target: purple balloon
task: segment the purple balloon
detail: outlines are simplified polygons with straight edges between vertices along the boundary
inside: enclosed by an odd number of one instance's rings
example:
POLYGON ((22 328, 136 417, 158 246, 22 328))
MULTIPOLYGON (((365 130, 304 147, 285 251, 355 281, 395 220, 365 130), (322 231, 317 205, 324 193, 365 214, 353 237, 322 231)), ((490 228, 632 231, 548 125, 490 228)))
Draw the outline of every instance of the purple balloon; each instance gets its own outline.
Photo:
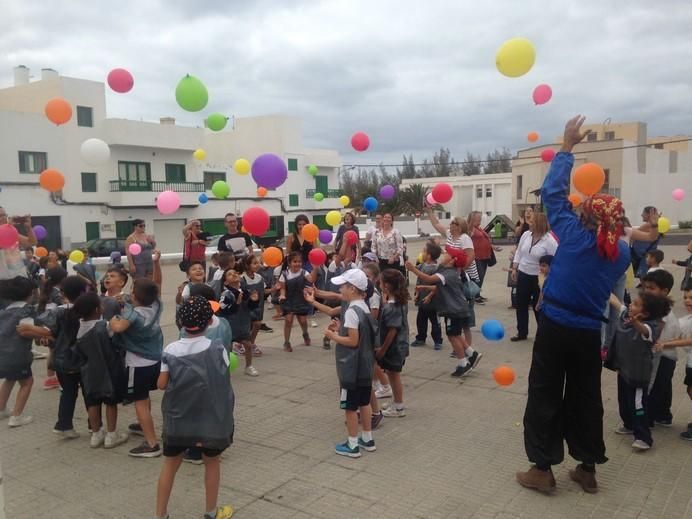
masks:
POLYGON ((42 240, 46 238, 48 233, 45 227, 41 225, 36 225, 32 227, 35 235, 38 240, 42 240))
POLYGON ((282 158, 270 153, 266 153, 256 158, 252 165, 252 176, 257 186, 269 189, 275 189, 280 186, 286 181, 288 174, 287 167, 282 158))
POLYGON ((380 189, 379 193, 382 198, 386 200, 390 200, 390 199, 394 198, 396 192, 394 186, 390 185, 385 185, 380 188, 380 189))
POLYGON ((333 237, 332 232, 332 231, 324 229, 320 231, 318 237, 320 242, 323 244, 327 244, 331 243, 333 237))

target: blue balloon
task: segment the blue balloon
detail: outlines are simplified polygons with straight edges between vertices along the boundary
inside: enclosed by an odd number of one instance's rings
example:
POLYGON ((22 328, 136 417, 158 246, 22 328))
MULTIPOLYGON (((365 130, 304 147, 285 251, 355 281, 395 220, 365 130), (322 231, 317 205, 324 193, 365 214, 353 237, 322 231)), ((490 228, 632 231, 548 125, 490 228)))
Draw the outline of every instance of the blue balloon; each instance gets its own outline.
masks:
POLYGON ((481 332, 484 337, 488 340, 493 341, 499 341, 503 339, 505 332, 503 325, 497 320, 487 320, 483 322, 481 328, 481 332))
POLYGON ((208 197, 205 193, 201 193, 198 198, 199 202, 202 204, 204 204, 208 202, 208 197))
POLYGON ((364 209, 370 212, 377 210, 378 206, 378 201, 373 197, 369 197, 364 200, 364 201, 363 205, 364 209))

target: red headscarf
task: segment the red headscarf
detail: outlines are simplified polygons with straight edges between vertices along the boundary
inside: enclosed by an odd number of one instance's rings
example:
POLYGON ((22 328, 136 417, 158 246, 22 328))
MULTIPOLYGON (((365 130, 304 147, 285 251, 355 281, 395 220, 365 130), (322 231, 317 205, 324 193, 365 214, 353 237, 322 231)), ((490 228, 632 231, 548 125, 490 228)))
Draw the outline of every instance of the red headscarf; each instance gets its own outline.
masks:
POLYGON ((454 259, 456 268, 462 268, 466 265, 467 259, 467 255, 463 249, 455 248, 448 245, 445 248, 445 252, 454 259))
POLYGON ((582 212, 593 217, 597 222, 597 247, 600 255, 611 261, 615 261, 619 255, 618 240, 623 235, 624 231, 622 220, 624 216, 624 212, 621 201, 617 198, 613 196, 605 194, 598 194, 586 199, 582 205, 582 212))

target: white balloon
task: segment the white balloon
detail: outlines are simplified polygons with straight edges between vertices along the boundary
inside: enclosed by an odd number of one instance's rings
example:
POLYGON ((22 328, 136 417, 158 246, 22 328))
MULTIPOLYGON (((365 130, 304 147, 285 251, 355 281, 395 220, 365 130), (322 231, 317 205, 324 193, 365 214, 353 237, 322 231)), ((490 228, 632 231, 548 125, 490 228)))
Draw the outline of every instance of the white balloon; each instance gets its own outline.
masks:
POLYGON ((97 138, 91 138, 84 141, 81 146, 81 155, 84 161, 92 165, 100 165, 106 163, 110 158, 110 149, 107 143, 97 138))

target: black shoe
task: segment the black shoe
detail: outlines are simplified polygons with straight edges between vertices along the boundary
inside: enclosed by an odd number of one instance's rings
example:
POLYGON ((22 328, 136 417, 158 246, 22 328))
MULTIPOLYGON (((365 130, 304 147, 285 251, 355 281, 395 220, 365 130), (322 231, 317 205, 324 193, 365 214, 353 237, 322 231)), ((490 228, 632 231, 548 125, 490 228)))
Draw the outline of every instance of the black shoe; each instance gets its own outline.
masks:
POLYGON ((162 450, 157 442, 152 448, 145 440, 143 443, 133 449, 129 451, 129 455, 133 457, 150 458, 157 457, 162 454, 162 450))
POLYGON ((453 373, 451 373, 452 378, 453 377, 460 378, 466 376, 473 369, 471 364, 470 363, 465 366, 460 365, 459 364, 453 373))
POLYGON ((138 423, 131 423, 133 424, 129 424, 128 429, 129 434, 133 434, 141 436, 145 436, 144 435, 141 425, 138 423))
POLYGON ((468 358, 469 364, 471 365, 471 369, 475 369, 478 365, 482 356, 482 354, 475 350, 471 357, 468 358))
POLYGON ((475 301, 475 303, 480 305, 484 305, 487 300, 481 296, 476 296, 475 301))
POLYGON ((521 336, 517 335, 510 338, 511 343, 512 342, 517 342, 527 340, 527 336, 521 336))
POLYGON ((272 333, 273 331, 273 329, 265 324, 266 323, 262 323, 259 329, 259 331, 265 332, 268 333, 272 333))

